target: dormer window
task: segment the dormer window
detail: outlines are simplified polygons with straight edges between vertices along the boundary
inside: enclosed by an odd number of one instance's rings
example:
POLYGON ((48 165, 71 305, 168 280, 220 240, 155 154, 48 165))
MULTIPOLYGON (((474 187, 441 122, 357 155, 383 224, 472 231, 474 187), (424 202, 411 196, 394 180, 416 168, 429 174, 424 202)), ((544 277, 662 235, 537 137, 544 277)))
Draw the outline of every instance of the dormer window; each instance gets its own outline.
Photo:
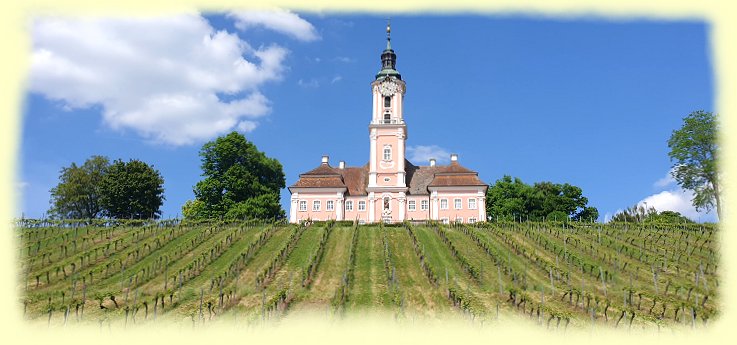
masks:
POLYGON ((389 113, 385 113, 384 116, 384 123, 387 124, 391 123, 391 114, 389 113))
POLYGON ((387 107, 391 107, 391 98, 390 96, 386 96, 385 98, 384 96, 384 107, 389 108, 387 107))

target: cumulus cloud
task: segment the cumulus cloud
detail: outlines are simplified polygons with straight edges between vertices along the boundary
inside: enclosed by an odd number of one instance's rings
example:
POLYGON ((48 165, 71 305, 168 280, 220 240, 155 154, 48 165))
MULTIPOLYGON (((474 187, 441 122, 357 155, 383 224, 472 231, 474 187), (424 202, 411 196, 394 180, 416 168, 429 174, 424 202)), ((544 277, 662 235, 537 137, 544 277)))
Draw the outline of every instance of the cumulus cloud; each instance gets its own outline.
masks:
POLYGON ((665 176, 658 180, 654 183, 654 187, 660 188, 664 188, 675 184, 676 182, 672 175, 673 171, 672 168, 665 176))
POLYGON ((637 204, 654 208, 658 211, 661 212, 666 210, 678 212, 687 217, 693 220, 706 217, 712 216, 714 215, 703 212, 697 212, 690 202, 693 197, 693 193, 679 188, 679 189, 663 191, 645 198, 637 204))
MULTIPOLYGON (((665 176, 655 182, 653 186, 659 189, 666 189, 654 194, 646 197, 637 203, 638 206, 644 206, 648 208, 652 207, 660 212, 668 210, 677 212, 693 220, 710 221, 716 221, 716 216, 714 211, 706 212, 702 211, 698 212, 692 204, 692 200, 694 196, 693 192, 681 188, 677 185, 675 180, 672 176, 672 168, 665 176)), ((618 209, 617 213, 622 211, 618 209)))
POLYGON ((245 31, 253 27, 262 27, 273 30, 302 41, 313 41, 320 38, 314 26, 297 15, 287 10, 279 9, 270 9, 266 10, 233 11, 227 15, 235 19, 235 27, 240 30, 245 31))
POLYGON ((74 18, 42 17, 34 21, 31 29, 33 45, 29 83, 31 91, 62 102, 65 109, 78 109, 100 104, 104 123, 113 129, 132 130, 147 139, 174 145, 185 145, 205 140, 234 129, 249 131, 256 127, 258 118, 270 112, 270 101, 258 90, 265 82, 280 80, 285 69, 284 60, 288 52, 286 48, 273 44, 255 49, 235 34, 216 30, 198 13, 165 17, 147 18, 74 18), (227 101, 220 97, 227 96, 227 101))
POLYGON ((408 146, 406 149, 409 160, 416 164, 423 165, 428 164, 429 158, 435 158, 438 163, 444 163, 449 162, 450 154, 447 150, 436 145, 429 145, 425 146, 421 145, 414 146, 408 146))

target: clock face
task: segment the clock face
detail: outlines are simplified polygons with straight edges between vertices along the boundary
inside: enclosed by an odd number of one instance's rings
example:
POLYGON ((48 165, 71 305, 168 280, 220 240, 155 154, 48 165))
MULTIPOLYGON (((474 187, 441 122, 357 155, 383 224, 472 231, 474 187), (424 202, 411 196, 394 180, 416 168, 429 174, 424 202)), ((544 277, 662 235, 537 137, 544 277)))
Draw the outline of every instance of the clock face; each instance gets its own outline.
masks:
POLYGON ((392 82, 383 82, 385 83, 380 84, 379 89, 380 93, 384 96, 390 96, 394 94, 398 91, 399 87, 396 83, 392 82))

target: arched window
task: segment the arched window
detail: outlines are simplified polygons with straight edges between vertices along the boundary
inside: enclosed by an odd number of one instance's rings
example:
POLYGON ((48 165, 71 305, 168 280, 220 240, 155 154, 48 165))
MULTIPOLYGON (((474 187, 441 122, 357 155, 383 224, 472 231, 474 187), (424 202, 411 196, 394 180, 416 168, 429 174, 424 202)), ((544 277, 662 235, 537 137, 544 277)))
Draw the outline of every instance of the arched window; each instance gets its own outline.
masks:
POLYGON ((383 202, 384 200, 384 210, 390 210, 390 197, 386 196, 388 197, 384 197, 383 202))
POLYGON ((390 107, 391 105, 391 97, 389 96, 385 96, 384 99, 384 107, 390 107))
POLYGON ((392 158, 392 150, 390 145, 385 145, 383 151, 383 160, 386 161, 390 161, 392 158))

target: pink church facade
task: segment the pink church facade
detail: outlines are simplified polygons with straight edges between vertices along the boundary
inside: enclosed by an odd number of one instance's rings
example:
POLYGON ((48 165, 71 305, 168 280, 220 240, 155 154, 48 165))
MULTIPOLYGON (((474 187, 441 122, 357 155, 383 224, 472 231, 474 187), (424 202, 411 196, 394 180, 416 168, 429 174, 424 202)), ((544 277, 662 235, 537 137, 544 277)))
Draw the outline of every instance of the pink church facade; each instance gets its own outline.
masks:
POLYGON ((432 158, 427 166, 414 165, 405 158, 407 127, 403 115, 403 101, 407 86, 396 69, 396 56, 387 37, 387 47, 381 54, 382 68, 371 85, 372 97, 372 117, 369 126, 370 152, 369 161, 366 165, 358 167, 347 167, 342 160, 336 167, 330 165, 328 156, 323 156, 319 166, 300 175, 298 181, 289 187, 291 194, 289 220, 294 223, 310 220, 354 220, 360 223, 394 222, 432 220, 447 222, 471 223, 486 220, 485 201, 487 185, 478 178, 478 173, 460 165, 456 154, 451 155, 449 165, 437 165, 432 158))

